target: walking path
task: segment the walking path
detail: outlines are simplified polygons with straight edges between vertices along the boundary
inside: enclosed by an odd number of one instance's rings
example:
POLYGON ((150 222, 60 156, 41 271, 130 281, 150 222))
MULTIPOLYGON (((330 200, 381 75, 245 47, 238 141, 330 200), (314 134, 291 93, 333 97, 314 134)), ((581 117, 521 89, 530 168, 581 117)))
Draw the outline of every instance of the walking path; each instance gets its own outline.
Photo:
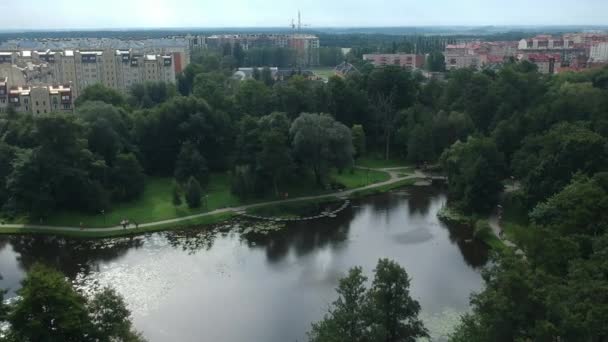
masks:
MULTIPOLYGON (((203 213, 176 218, 146 223, 142 223, 137 226, 141 228, 151 227, 168 224, 178 223, 202 217, 225 213, 237 213, 246 211, 248 209, 268 205, 310 200, 320 199, 328 197, 334 197, 345 198, 359 191, 372 189, 396 183, 403 180, 410 179, 425 178, 428 176, 419 170, 414 170, 414 173, 408 176, 399 178, 399 174, 405 167, 370 169, 371 170, 387 172, 390 176, 389 180, 368 185, 363 187, 326 194, 300 197, 288 199, 263 202, 235 207, 231 207, 219 209, 203 213)), ((64 226, 56 226, 29 224, 5 224, 0 226, 0 232, 7 227, 12 230, 27 229, 35 229, 39 231, 54 232, 73 232, 82 231, 82 227, 64 226)), ((125 229, 120 225, 102 228, 86 228, 86 232, 102 232, 121 231, 125 229)), ((368 169, 361 167, 357 167, 363 169, 368 169)))

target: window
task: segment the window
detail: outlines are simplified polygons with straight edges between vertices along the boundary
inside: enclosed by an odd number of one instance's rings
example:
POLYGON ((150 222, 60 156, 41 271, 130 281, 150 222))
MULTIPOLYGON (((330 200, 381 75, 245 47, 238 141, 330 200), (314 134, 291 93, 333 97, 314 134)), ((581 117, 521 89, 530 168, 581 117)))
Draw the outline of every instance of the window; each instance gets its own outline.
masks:
MULTIPOLYGON (((29 99, 27 98, 25 98, 23 102, 25 103, 23 104, 28 104, 29 103, 29 99)), ((18 102, 17 100, 16 102, 18 102)))

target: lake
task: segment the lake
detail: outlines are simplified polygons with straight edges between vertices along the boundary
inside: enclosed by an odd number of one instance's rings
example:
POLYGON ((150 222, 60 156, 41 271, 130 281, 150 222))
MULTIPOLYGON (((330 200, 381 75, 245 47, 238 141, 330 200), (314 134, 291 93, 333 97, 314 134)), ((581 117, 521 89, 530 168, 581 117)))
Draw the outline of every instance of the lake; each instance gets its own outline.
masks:
POLYGON ((35 262, 44 261, 63 271, 79 290, 89 293, 103 286, 112 286, 122 294, 131 310, 135 326, 151 341, 261 341, 270 342, 305 341, 311 323, 320 319, 336 296, 335 289, 339 279, 353 266, 360 265, 371 279, 378 258, 389 258, 401 263, 411 278, 411 295, 422 305, 422 316, 434 339, 441 341, 458 321, 459 315, 467 310, 471 292, 481 290, 483 285, 479 269, 488 261, 488 249, 481 243, 472 241, 468 232, 448 227, 437 219, 436 214, 446 203, 446 194, 438 188, 422 186, 408 188, 355 201, 335 218, 289 224, 285 229, 266 236, 246 237, 239 232, 251 223, 237 221, 204 228, 150 234, 131 238, 92 240, 18 236, 0 237, 0 288, 9 288, 8 297, 14 296, 27 269, 35 262))

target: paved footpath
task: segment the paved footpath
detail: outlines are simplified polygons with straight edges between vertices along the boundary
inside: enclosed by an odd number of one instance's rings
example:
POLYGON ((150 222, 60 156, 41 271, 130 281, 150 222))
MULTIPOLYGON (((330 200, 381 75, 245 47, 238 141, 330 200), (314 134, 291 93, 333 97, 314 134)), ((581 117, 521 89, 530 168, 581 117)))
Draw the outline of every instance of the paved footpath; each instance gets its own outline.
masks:
MULTIPOLYGON (((328 197, 347 197, 358 191, 367 190, 392 184, 407 179, 412 179, 425 178, 426 176, 423 172, 416 170, 409 176, 399 178, 399 173, 406 167, 397 167, 393 168, 369 169, 370 170, 387 172, 390 176, 389 180, 354 189, 318 195, 299 197, 283 200, 279 200, 263 202, 235 207, 229 207, 198 214, 171 219, 139 224, 139 228, 151 227, 168 224, 178 223, 202 217, 231 212, 234 213, 242 212, 248 209, 256 207, 308 200, 320 199, 328 197)), ((40 231, 57 232, 81 231, 81 227, 65 226, 56 226, 29 224, 5 224, 0 226, 0 232, 3 228, 20 229, 35 229, 40 231)), ((125 229, 120 225, 101 228, 84 228, 88 232, 102 232, 121 231, 125 229)), ((363 169, 368 168, 357 167, 363 169)))

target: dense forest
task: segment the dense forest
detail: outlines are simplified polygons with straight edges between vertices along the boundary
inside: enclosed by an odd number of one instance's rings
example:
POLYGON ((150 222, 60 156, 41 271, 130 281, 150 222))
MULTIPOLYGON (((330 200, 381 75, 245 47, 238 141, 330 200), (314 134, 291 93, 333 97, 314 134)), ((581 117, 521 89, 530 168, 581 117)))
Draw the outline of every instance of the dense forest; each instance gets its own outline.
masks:
POLYGON ((329 170, 347 172, 365 150, 380 152, 386 158, 403 158, 414 164, 438 164, 448 176, 450 204, 466 214, 484 214, 496 207, 506 178, 520 181, 521 189, 509 196, 526 224, 515 238, 526 258, 506 252, 484 273, 487 289, 472 298, 473 309, 452 338, 456 341, 565 340, 572 341, 601 341, 608 338, 608 264, 605 257, 608 252, 608 176, 605 172, 608 160, 608 68, 549 76, 538 73, 535 66, 526 62, 507 64, 499 72, 466 70, 450 71, 445 81, 427 80, 420 74, 395 67, 375 68, 351 56, 360 70, 344 78, 333 76, 328 82, 307 80, 296 73, 286 81, 274 81, 266 68, 259 70, 252 80, 240 82, 231 79, 233 64, 226 62, 228 54, 206 54, 197 57, 178 78, 177 84, 151 83, 133 87, 127 97, 98 85, 89 88, 79 97, 75 114, 26 115, 9 111, 0 115, 0 203, 4 216, 28 215, 43 218, 56 209, 97 212, 113 202, 129 201, 142 195, 147 176, 175 177, 176 193, 184 192, 189 205, 200 206, 200 194, 210 181, 210 172, 230 173, 233 193, 244 198, 277 195, 287 186, 308 179, 319 188, 330 187, 329 170))

